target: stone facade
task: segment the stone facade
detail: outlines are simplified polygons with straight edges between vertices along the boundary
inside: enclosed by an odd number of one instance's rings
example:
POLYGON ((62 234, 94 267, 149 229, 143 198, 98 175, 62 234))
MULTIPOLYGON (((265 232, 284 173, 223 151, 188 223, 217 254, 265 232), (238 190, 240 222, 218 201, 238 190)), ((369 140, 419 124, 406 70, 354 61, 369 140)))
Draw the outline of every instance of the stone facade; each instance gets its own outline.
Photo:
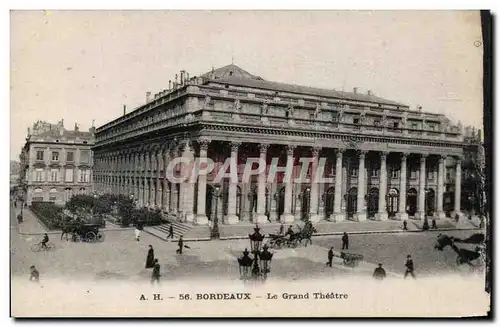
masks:
POLYGON ((88 131, 80 131, 76 124, 74 130, 66 130, 62 120, 57 124, 52 124, 38 120, 33 126, 33 130, 28 129, 28 135, 20 156, 21 164, 22 188, 24 192, 25 200, 29 206, 34 201, 51 201, 62 206, 74 194, 88 194, 92 193, 93 163, 93 157, 91 148, 94 143, 94 127, 88 131))
POLYGON ((249 222, 263 224, 274 221, 290 223, 297 220, 320 221, 408 219, 424 219, 425 215, 440 218, 453 213, 461 214, 461 160, 463 156, 464 142, 461 127, 452 125, 443 115, 414 110, 405 105, 377 97, 370 92, 366 94, 332 91, 266 81, 232 64, 198 77, 189 78, 182 72, 180 83, 170 82, 170 88, 148 98, 145 105, 97 129, 94 149, 95 163, 95 186, 97 191, 133 195, 139 205, 160 209, 189 223, 204 225, 215 219, 226 224, 249 222), (294 178, 299 174, 301 157, 311 158, 312 166, 308 178, 321 158, 326 158, 325 177, 334 178, 332 183, 315 183, 313 177, 309 183, 289 183, 279 179, 270 182, 266 179, 270 168, 246 182, 230 183, 228 178, 218 185, 213 183, 216 172, 199 178, 195 183, 174 183, 166 177, 168 164, 178 156, 190 158, 207 157, 220 165, 228 158, 237 162, 240 177, 247 158, 261 158, 270 163, 272 158, 279 158, 279 165, 294 164, 294 178), (453 184, 453 192, 446 192, 448 183, 453 184), (452 179, 446 171, 450 169, 456 172, 452 179))

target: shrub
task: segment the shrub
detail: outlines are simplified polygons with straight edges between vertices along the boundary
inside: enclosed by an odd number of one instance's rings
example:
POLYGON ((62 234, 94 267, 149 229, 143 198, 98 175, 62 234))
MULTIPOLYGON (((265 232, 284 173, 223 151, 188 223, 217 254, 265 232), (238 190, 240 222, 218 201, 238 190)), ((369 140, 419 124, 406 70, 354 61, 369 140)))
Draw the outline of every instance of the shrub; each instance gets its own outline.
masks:
POLYGON ((32 202, 30 209, 40 220, 48 229, 57 229, 61 228, 63 218, 62 211, 63 213, 63 208, 51 202, 32 202))

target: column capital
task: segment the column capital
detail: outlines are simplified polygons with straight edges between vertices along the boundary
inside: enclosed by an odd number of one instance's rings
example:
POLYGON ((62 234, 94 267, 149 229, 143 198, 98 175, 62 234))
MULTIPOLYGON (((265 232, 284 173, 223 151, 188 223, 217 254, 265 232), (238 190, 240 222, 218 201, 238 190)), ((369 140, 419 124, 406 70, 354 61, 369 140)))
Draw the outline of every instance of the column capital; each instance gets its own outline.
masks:
POLYGON ((421 159, 425 160, 429 155, 428 153, 423 153, 425 154, 420 154, 421 159))
POLYGON ((239 147, 242 143, 241 142, 233 141, 230 143, 231 151, 231 152, 235 152, 238 151, 239 147))
POLYGON ((368 151, 364 150, 358 150, 357 152, 360 159, 364 159, 368 151))
POLYGON ((312 155, 316 157, 317 156, 318 156, 320 151, 321 151, 322 148, 320 147, 312 147, 312 155))
POLYGON ((287 145, 286 149, 287 153, 288 156, 292 155, 292 157, 296 148, 296 145, 287 145))
POLYGON ((200 138, 195 141, 199 144, 200 148, 200 150, 204 150, 205 151, 207 150, 209 145, 211 142, 211 140, 207 138, 200 138))
POLYGON ((410 154, 409 152, 402 152, 401 154, 401 158, 402 160, 406 160, 410 154))
POLYGON ((447 156, 448 155, 440 154, 439 157, 440 162, 441 161, 446 160, 447 156))
POLYGON ((454 156, 455 162, 458 164, 462 162, 464 158, 462 158, 464 157, 460 155, 458 156, 454 156))
POLYGON ((260 153, 265 153, 269 147, 269 144, 265 143, 261 143, 260 145, 259 143, 259 149, 260 153))
POLYGON ((380 154, 381 159, 385 160, 388 155, 390 152, 388 151, 381 151, 380 154))
POLYGON ((347 150, 344 148, 338 148, 336 149, 335 150, 335 151, 337 155, 342 154, 347 150))

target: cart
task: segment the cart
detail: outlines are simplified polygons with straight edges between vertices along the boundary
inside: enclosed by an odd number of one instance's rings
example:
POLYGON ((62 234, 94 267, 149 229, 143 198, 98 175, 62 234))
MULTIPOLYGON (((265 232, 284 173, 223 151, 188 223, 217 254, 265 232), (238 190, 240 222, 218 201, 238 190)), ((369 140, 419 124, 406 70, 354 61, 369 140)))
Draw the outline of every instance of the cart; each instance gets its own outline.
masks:
POLYGON ((79 241, 87 242, 91 243, 100 242, 104 241, 104 234, 102 234, 99 230, 99 225, 97 224, 83 224, 76 228, 73 234, 72 240, 76 242, 79 241))
POLYGON ((343 262, 345 266, 352 267, 356 267, 358 264, 363 258, 363 256, 359 254, 345 252, 341 252, 340 258, 343 259, 343 262))

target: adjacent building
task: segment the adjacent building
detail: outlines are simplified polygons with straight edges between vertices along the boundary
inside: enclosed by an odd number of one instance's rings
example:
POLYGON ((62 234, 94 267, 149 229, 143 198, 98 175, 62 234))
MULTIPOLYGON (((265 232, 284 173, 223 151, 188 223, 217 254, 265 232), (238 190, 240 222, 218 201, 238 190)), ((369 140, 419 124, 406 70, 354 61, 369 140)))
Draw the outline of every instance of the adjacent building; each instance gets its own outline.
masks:
POLYGON ((91 148, 94 143, 94 126, 87 131, 80 131, 76 123, 73 130, 66 130, 62 120, 55 125, 44 121, 37 121, 31 130, 29 127, 25 145, 20 153, 21 165, 22 187, 25 199, 29 205, 35 201, 49 201, 61 205, 65 203, 73 194, 90 194, 92 190, 92 177, 93 157, 91 148))
POLYGON ((423 219, 431 216, 440 218, 461 213, 462 181, 462 159, 464 155, 463 127, 454 125, 443 115, 424 111, 422 107, 412 108, 404 104, 378 97, 371 91, 362 92, 356 88, 348 92, 267 81, 234 65, 229 65, 195 77, 182 70, 165 89, 155 94, 147 93, 144 105, 96 129, 94 182, 97 191, 132 195, 141 206, 160 209, 166 214, 194 224, 205 225, 211 220, 227 224, 242 222, 263 224, 278 221, 289 223, 307 219, 314 222, 352 220, 423 219), (196 183, 174 183, 167 178, 165 172, 171 160, 177 157, 207 157, 220 164, 230 157, 237 161, 239 177, 247 158, 259 157, 270 163, 271 158, 278 157, 281 165, 291 162, 298 167, 300 157, 310 157, 316 164, 320 158, 326 158, 325 176, 335 181, 327 183, 288 183, 279 178, 270 182, 266 179, 269 169, 247 182, 230 183, 227 179, 220 183, 213 183, 214 175, 200 176, 196 183))

